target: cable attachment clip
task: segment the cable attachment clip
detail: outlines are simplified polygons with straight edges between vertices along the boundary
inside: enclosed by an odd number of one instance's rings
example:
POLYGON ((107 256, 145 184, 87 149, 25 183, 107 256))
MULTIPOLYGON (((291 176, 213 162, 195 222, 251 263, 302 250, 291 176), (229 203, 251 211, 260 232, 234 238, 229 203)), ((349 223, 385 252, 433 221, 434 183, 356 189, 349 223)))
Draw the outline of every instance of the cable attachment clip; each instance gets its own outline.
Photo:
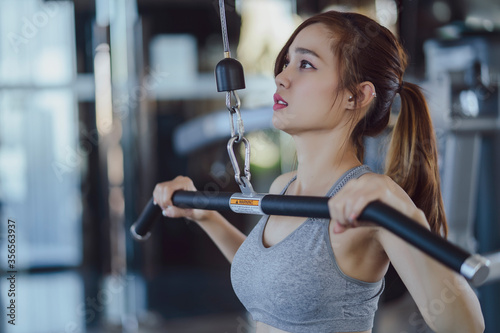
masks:
POLYGON ((238 184, 240 188, 242 193, 246 195, 254 195, 255 192, 250 182, 251 178, 250 167, 250 144, 248 140, 244 137, 241 138, 245 146, 244 176, 241 176, 241 172, 236 156, 234 152, 234 143, 237 142, 237 137, 235 136, 230 138, 227 144, 227 149, 229 157, 235 173, 235 179, 238 184))

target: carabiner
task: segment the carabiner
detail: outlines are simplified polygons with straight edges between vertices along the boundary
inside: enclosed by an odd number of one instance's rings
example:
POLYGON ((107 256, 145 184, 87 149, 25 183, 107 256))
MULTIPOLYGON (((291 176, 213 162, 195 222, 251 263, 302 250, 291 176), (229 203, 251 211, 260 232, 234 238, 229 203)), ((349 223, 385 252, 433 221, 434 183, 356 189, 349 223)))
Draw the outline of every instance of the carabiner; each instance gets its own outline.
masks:
POLYGON ((235 179, 238 184, 243 192, 243 188, 247 188, 251 178, 250 167, 250 144, 248 140, 244 137, 241 138, 245 146, 245 151, 244 172, 245 176, 243 178, 241 175, 240 168, 236 156, 234 152, 234 144, 237 138, 235 135, 234 137, 230 138, 227 144, 227 148, 230 160, 234 170, 235 174, 235 179))

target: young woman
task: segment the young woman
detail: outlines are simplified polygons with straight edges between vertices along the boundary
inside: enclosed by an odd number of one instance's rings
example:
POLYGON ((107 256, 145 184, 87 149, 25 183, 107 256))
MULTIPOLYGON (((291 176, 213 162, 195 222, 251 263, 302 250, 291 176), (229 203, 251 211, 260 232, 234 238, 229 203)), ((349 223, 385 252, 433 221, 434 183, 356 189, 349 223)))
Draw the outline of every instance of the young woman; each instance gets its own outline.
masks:
POLYGON ((171 195, 175 190, 196 190, 190 178, 182 177, 156 185, 154 199, 167 217, 186 217, 198 223, 209 235, 232 264, 231 273, 233 288, 243 304, 257 322, 257 332, 371 332, 377 303, 384 286, 383 277, 391 261, 415 301, 427 324, 436 332, 484 332, 484 323, 478 300, 464 279, 380 227, 356 219, 369 202, 379 200, 406 214, 434 232, 446 236, 447 228, 440 191, 436 146, 428 107, 418 86, 402 80, 407 63, 406 54, 394 36, 386 29, 367 17, 357 14, 331 11, 311 17, 297 28, 278 56, 275 64, 274 127, 292 135, 296 145, 298 164, 296 171, 279 176, 271 185, 270 194, 331 196, 329 203, 332 220, 310 219, 265 215, 247 237, 215 211, 183 210, 172 206, 171 195), (363 137, 377 135, 387 126, 393 101, 398 93, 401 98, 402 107, 395 127, 387 158, 386 175, 375 174, 363 165, 363 137))

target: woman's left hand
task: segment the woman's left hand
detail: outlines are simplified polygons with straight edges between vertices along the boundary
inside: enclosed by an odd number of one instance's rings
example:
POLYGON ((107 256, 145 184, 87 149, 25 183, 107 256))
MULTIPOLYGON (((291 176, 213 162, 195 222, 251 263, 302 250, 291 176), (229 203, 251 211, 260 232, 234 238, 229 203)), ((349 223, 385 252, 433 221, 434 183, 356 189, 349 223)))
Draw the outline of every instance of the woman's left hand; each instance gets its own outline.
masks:
POLYGON ((373 225, 368 222, 357 220, 361 213, 368 204, 374 201, 380 201, 388 205, 425 226, 428 227, 427 221, 423 212, 415 206, 413 202, 403 189, 388 176, 372 173, 364 175, 358 179, 354 179, 350 181, 334 196, 329 201, 329 209, 331 218, 335 222, 334 229, 334 233, 342 233, 347 229, 364 225, 373 225))

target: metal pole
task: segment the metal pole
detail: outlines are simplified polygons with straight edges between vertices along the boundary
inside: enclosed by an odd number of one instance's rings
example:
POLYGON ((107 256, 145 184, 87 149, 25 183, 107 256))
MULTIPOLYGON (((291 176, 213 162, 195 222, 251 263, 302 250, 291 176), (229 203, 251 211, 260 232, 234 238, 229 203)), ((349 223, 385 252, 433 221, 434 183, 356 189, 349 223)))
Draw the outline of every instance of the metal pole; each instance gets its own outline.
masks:
MULTIPOLYGON (((443 264, 464 276, 475 285, 483 284, 489 273, 489 261, 478 255, 473 255, 435 234, 396 210, 380 202, 371 202, 363 211, 358 219, 373 222, 387 229, 443 264)), ((200 192, 176 191, 172 198, 174 205, 183 208, 191 208, 211 210, 231 210, 237 213, 259 214, 324 218, 330 218, 328 203, 329 197, 295 196, 261 194, 245 195, 241 193, 223 193, 213 194, 200 192)), ((143 240, 148 237, 148 233, 160 211, 150 200, 140 217, 131 227, 131 231, 135 238, 143 240)))

